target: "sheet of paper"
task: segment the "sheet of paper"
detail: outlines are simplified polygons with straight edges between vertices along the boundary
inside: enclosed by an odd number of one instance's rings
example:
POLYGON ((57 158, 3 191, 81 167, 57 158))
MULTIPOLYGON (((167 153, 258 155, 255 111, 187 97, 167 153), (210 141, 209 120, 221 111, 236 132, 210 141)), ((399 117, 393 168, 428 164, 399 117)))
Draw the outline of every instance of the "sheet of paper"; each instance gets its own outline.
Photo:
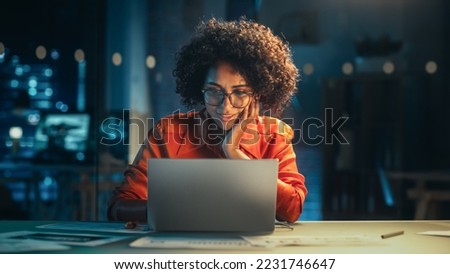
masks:
POLYGON ((56 243, 44 241, 31 240, 27 239, 4 239, 0 238, 0 253, 17 253, 21 252, 44 251, 54 251, 67 250, 71 248, 69 246, 63 245, 56 243))
POLYGON ((439 236, 443 236, 450 237, 450 230, 443 230, 441 231, 429 231, 419 232, 418 234, 422 235, 439 236))
POLYGON ((256 246, 272 247, 281 246, 294 246, 321 245, 325 246, 332 245, 363 245, 372 242, 377 241, 376 239, 368 237, 364 235, 354 235, 332 236, 276 236, 269 235, 265 236, 243 236, 243 238, 253 245, 256 246))
POLYGON ((114 242, 128 238, 127 236, 113 236, 93 234, 66 233, 49 232, 28 231, 16 231, 12 232, 0 233, 0 241, 3 241, 5 239, 28 240, 36 240, 56 243, 69 245, 86 246, 97 246, 108 243, 114 242))
POLYGON ((189 237, 173 236, 146 236, 138 239, 134 241, 130 244, 131 247, 142 248, 175 248, 198 249, 244 249, 254 249, 255 247, 251 244, 245 240, 239 237, 231 238, 209 237, 197 237, 193 236, 189 237))
POLYGON ((139 234, 144 234, 150 232, 147 225, 137 225, 137 227, 132 229, 125 228, 124 223, 110 222, 62 222, 60 223, 49 224, 38 226, 36 228, 55 229, 66 230, 87 231, 110 232, 116 233, 139 234))

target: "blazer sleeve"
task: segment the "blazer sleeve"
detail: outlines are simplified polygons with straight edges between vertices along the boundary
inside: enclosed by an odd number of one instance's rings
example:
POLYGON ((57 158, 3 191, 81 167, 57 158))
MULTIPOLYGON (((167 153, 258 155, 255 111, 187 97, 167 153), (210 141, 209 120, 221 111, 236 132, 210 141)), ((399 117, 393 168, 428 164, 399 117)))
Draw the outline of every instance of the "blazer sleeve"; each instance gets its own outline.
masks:
POLYGON ((154 129, 150 130, 147 138, 141 146, 132 164, 128 166, 124 173, 124 178, 121 186, 115 188, 109 201, 107 215, 109 220, 118 221, 146 221, 147 218, 146 213, 147 189, 147 160, 150 158, 162 158, 165 149, 164 144, 161 140, 161 134, 157 127, 154 129))
POLYGON ((298 170, 296 159, 296 155, 292 144, 293 130, 288 125, 284 125, 284 129, 283 134, 275 134, 274 138, 271 141, 270 157, 275 158, 279 160, 279 167, 277 187, 277 195, 276 216, 278 220, 294 222, 299 218, 303 209, 303 205, 308 192, 305 183, 305 178, 298 170))

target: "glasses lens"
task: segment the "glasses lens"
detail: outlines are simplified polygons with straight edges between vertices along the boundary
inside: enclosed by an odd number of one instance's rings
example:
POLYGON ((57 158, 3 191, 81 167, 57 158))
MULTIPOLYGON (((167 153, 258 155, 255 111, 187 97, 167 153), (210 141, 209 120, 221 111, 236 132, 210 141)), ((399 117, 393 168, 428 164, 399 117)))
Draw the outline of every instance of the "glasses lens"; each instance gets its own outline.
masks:
POLYGON ((246 106, 250 100, 250 96, 249 93, 241 91, 234 91, 231 95, 231 103, 234 107, 238 107, 238 108, 246 106))
MULTIPOLYGON (((224 100, 225 94, 221 91, 216 89, 210 88, 209 89, 205 89, 203 90, 205 102, 210 105, 214 106, 218 106, 222 104, 224 100)), ((241 91, 233 91, 229 97, 232 106, 235 107, 240 108, 244 107, 249 103, 251 95, 252 94, 247 92, 241 91)))
POLYGON ((204 98, 206 103, 211 105, 216 106, 220 105, 223 101, 224 97, 224 95, 221 91, 213 89, 205 89, 204 92, 204 98))

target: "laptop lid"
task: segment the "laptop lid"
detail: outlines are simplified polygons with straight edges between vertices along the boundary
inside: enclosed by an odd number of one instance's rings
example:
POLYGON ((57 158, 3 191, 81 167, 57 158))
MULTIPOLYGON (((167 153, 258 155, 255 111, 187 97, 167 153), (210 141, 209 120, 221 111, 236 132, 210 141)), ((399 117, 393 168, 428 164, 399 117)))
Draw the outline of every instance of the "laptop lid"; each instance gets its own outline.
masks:
POLYGON ((150 228, 155 231, 204 232, 268 233, 274 231, 278 167, 278 159, 251 160, 207 159, 148 159, 148 221, 150 228))

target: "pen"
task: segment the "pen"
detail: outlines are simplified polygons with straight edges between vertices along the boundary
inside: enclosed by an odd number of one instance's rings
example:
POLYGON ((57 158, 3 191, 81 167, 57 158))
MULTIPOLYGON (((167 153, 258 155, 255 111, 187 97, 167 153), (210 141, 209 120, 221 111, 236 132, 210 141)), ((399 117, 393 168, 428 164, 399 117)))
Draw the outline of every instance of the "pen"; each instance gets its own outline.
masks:
POLYGON ((383 234, 382 233, 381 238, 384 239, 400 235, 404 234, 404 231, 398 231, 389 233, 385 234, 383 234))

